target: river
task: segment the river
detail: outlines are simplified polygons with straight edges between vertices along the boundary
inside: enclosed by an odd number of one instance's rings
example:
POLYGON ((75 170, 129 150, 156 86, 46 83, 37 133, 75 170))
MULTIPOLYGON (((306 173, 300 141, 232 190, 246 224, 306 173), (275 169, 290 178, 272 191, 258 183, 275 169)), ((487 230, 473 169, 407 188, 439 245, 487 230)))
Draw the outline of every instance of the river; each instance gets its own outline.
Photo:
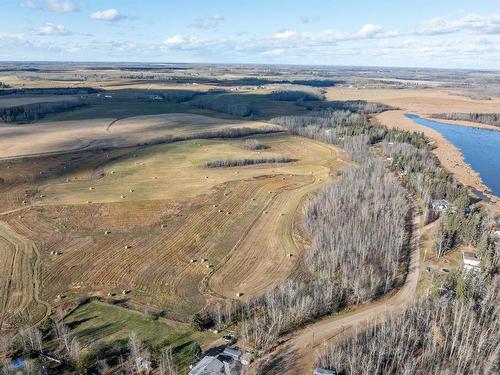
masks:
POLYGON ((418 124, 431 128, 442 134, 444 138, 450 142, 462 152, 465 161, 478 173, 485 184, 495 196, 500 197, 500 131, 466 126, 455 125, 427 119, 421 117, 413 114, 404 115, 418 124))

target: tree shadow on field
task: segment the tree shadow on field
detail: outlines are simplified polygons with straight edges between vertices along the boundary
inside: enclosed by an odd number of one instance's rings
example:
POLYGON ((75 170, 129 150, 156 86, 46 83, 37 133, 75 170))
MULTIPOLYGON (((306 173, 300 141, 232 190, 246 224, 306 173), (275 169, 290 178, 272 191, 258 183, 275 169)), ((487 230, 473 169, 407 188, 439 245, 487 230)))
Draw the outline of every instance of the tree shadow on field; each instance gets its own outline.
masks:
POLYGON ((75 329, 82 324, 93 319, 99 317, 96 315, 88 317, 82 319, 73 321, 66 324, 70 330, 74 330, 75 329))

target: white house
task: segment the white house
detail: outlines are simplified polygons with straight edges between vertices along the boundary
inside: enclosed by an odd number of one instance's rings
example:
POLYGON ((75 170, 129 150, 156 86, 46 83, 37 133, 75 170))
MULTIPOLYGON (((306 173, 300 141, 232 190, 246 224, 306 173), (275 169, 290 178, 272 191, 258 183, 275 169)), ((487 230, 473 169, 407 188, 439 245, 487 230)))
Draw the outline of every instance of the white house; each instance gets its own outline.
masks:
POLYGON ((480 261, 473 252, 463 252, 463 266, 465 270, 470 271, 478 271, 480 268, 480 261))
POLYGON ((225 375, 224 365, 222 361, 213 356, 205 356, 189 373, 189 375, 225 375))

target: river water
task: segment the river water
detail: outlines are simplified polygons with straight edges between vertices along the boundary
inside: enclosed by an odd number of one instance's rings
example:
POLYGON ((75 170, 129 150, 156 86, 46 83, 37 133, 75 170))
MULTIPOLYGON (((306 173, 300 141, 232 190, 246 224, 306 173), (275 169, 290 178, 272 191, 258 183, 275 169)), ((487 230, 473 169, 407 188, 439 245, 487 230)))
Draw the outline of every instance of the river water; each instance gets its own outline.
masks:
POLYGON ((431 128, 441 133, 445 138, 462 152, 465 161, 478 173, 485 184, 495 196, 500 197, 500 131, 487 129, 456 125, 441 122, 422 118, 418 115, 406 114, 406 117, 421 125, 431 128))

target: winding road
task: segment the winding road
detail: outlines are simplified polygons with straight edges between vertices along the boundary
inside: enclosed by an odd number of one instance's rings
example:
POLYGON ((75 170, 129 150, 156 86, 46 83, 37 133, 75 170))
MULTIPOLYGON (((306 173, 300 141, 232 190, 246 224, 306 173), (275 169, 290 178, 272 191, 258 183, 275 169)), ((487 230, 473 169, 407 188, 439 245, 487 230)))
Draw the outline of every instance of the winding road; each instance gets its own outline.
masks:
POLYGON ((275 350, 265 355, 254 364, 253 369, 257 374, 312 374, 314 367, 317 353, 326 345, 333 340, 351 335, 361 329, 366 328, 369 324, 381 322, 401 312, 414 300, 419 276, 420 252, 420 239, 422 224, 422 216, 416 216, 414 220, 410 250, 409 268, 403 285, 398 289, 375 301, 361 305, 347 312, 332 317, 328 317, 294 332, 282 340, 275 350))

